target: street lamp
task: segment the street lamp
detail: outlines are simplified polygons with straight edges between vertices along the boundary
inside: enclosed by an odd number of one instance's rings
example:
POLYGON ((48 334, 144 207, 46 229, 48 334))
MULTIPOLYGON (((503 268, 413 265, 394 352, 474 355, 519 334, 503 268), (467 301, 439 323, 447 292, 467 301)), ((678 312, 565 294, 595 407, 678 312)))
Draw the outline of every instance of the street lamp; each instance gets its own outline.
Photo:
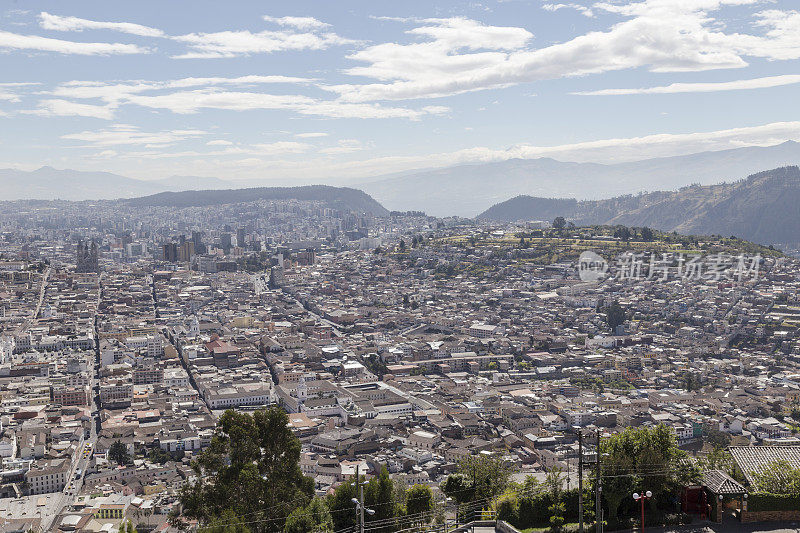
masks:
POLYGON ((637 493, 633 493, 633 499, 641 503, 641 529, 642 533, 644 533, 644 502, 652 497, 652 492, 649 490, 642 494, 637 493))
POLYGON ((365 508, 361 502, 358 498, 351 498, 351 502, 355 504, 355 514, 356 524, 358 524, 359 528, 358 530, 362 533, 364 532, 364 523, 362 511, 367 513, 368 515, 373 516, 376 510, 365 508))

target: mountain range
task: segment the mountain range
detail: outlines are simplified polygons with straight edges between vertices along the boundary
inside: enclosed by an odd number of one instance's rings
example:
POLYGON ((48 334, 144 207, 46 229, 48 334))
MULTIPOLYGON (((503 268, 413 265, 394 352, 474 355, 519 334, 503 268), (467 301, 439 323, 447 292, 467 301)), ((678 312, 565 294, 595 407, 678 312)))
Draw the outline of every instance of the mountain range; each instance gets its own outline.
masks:
POLYGON ((577 201, 572 199, 552 199, 524 196, 518 196, 495 205, 479 215, 480 219, 503 221, 538 220, 552 220, 557 216, 563 216, 577 225, 598 224, 610 225, 643 226, 686 234, 714 234, 726 236, 732 235, 762 244, 773 244, 795 248, 800 247, 800 167, 788 166, 754 174, 736 182, 702 186, 692 185, 673 191, 665 191, 623 196, 602 200, 577 201))
MULTIPOLYGON (((613 164, 561 162, 550 158, 521 159, 402 172, 376 177, 328 182, 363 190, 389 209, 403 211, 420 210, 436 216, 458 216, 473 217, 497 203, 519 195, 553 198, 573 198, 577 200, 593 200, 646 191, 671 190, 694 183, 705 185, 740 178, 767 169, 800 164, 800 143, 789 141, 781 144, 764 147, 748 147, 613 164)), ((177 176, 156 180, 141 180, 106 172, 87 172, 43 167, 31 172, 0 168, 0 186, 5 200, 36 199, 88 200, 130 198, 168 191, 234 189, 244 186, 296 185, 269 175, 250 181, 209 177, 177 176)))
POLYGON ((177 176, 156 180, 139 180, 107 172, 90 172, 65 169, 61 170, 46 166, 33 171, 23 171, 12 169, 0 169, 0 186, 4 200, 37 199, 51 200, 56 199, 76 201, 126 198, 147 195, 164 191, 180 191, 185 190, 231 188, 233 184, 217 178, 186 176, 177 176))
POLYGON ((520 195, 550 198, 573 198, 579 200, 593 200, 648 191, 671 190, 695 183, 705 185, 739 179, 762 170, 800 164, 800 143, 788 141, 781 144, 764 147, 748 147, 612 164, 562 162, 550 158, 520 159, 402 173, 355 184, 391 210, 421 210, 436 216, 475 216, 498 202, 520 195))

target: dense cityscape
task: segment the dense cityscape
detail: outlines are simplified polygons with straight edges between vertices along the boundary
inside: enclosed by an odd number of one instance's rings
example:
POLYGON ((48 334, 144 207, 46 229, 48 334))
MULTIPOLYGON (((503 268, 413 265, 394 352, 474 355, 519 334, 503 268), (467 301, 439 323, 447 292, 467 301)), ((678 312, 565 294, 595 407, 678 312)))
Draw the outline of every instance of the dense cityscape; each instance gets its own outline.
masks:
MULTIPOLYGON (((562 220, 504 224, 394 212, 386 216, 335 210, 321 202, 286 200, 167 210, 127 209, 121 203, 7 202, 0 210, 0 289, 3 305, 0 339, 1 439, 0 521, 7 530, 99 531, 130 522, 141 531, 197 527, 199 516, 182 516, 182 488, 198 479, 193 463, 211 447, 216 427, 226 409, 250 415, 262 408, 278 408, 288 414, 287 425, 300 444, 299 467, 318 498, 330 497, 358 475, 380 478, 382 471, 401 492, 420 485, 431 489, 430 515, 423 522, 446 520, 461 501, 448 485, 466 458, 497 458, 508 470, 506 484, 546 483, 557 472, 565 489, 576 488, 579 469, 592 477, 592 460, 579 456, 579 438, 590 455, 597 441, 634 428, 666 428, 688 463, 701 470, 719 450, 761 449, 796 465, 800 443, 800 373, 798 261, 777 251, 735 239, 683 237, 642 228, 571 226, 562 220), (596 280, 583 280, 577 254, 589 247, 610 260, 626 248, 653 257, 675 252, 733 258, 746 253, 753 258, 745 271, 705 269, 692 279, 677 258, 661 271, 626 276, 621 267, 596 280)), ((719 465, 709 471, 740 487, 719 465)), ((744 484, 756 479, 740 464, 744 484)))
POLYGON ((15 0, 0 3, 0 450, 0 533, 800 533, 800 26, 800 0, 429 0, 177 1, 15 0))

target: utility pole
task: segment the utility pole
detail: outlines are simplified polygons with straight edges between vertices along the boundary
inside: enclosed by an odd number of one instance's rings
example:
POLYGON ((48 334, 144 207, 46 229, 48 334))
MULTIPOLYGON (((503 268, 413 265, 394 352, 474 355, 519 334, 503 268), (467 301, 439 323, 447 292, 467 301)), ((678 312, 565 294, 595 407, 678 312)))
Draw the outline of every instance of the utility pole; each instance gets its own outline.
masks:
MULTIPOLYGON (((356 505, 355 513, 355 517, 356 525, 361 532, 363 526, 359 525, 360 523, 360 511, 361 503, 360 505, 361 499, 359 495, 359 504, 356 505)), ((360 489, 360 483, 359 468, 360 464, 357 463, 355 476, 356 480, 356 486, 360 489)), ((361 521, 363 524, 363 517, 361 517, 361 521)))
POLYGON ((364 533, 364 503, 363 486, 359 477, 358 481, 359 493, 359 498, 360 506, 359 504, 360 516, 360 521, 359 519, 360 527, 360 533, 364 533))
POLYGON ((599 428, 597 428, 596 439, 596 504, 595 509, 596 529, 596 533, 602 533, 603 514, 602 509, 602 483, 601 460, 601 452, 600 445, 601 437, 599 428))
POLYGON ((364 515, 365 511, 372 517, 375 513, 375 509, 364 509, 364 503, 363 484, 360 480, 359 471, 359 464, 356 467, 356 482, 358 489, 358 497, 350 498, 355 507, 355 522, 357 530, 361 533, 364 533, 365 525, 364 515))
POLYGON ((578 429, 577 433, 578 441, 578 453, 579 457, 578 466, 578 474, 579 496, 578 500, 579 528, 579 533, 584 533, 584 524, 583 517, 584 519, 583 500, 583 449, 582 442, 583 442, 581 429, 578 429))

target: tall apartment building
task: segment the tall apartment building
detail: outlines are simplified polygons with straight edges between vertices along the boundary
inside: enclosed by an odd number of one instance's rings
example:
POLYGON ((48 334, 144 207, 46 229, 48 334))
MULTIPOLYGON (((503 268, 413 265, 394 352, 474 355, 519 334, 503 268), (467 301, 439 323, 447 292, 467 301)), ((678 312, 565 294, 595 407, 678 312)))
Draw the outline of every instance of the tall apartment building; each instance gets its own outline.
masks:
POLYGON ((64 386, 60 387, 53 387, 52 392, 52 400, 54 404, 59 404, 63 406, 84 406, 88 405, 88 395, 86 387, 75 387, 64 386))

